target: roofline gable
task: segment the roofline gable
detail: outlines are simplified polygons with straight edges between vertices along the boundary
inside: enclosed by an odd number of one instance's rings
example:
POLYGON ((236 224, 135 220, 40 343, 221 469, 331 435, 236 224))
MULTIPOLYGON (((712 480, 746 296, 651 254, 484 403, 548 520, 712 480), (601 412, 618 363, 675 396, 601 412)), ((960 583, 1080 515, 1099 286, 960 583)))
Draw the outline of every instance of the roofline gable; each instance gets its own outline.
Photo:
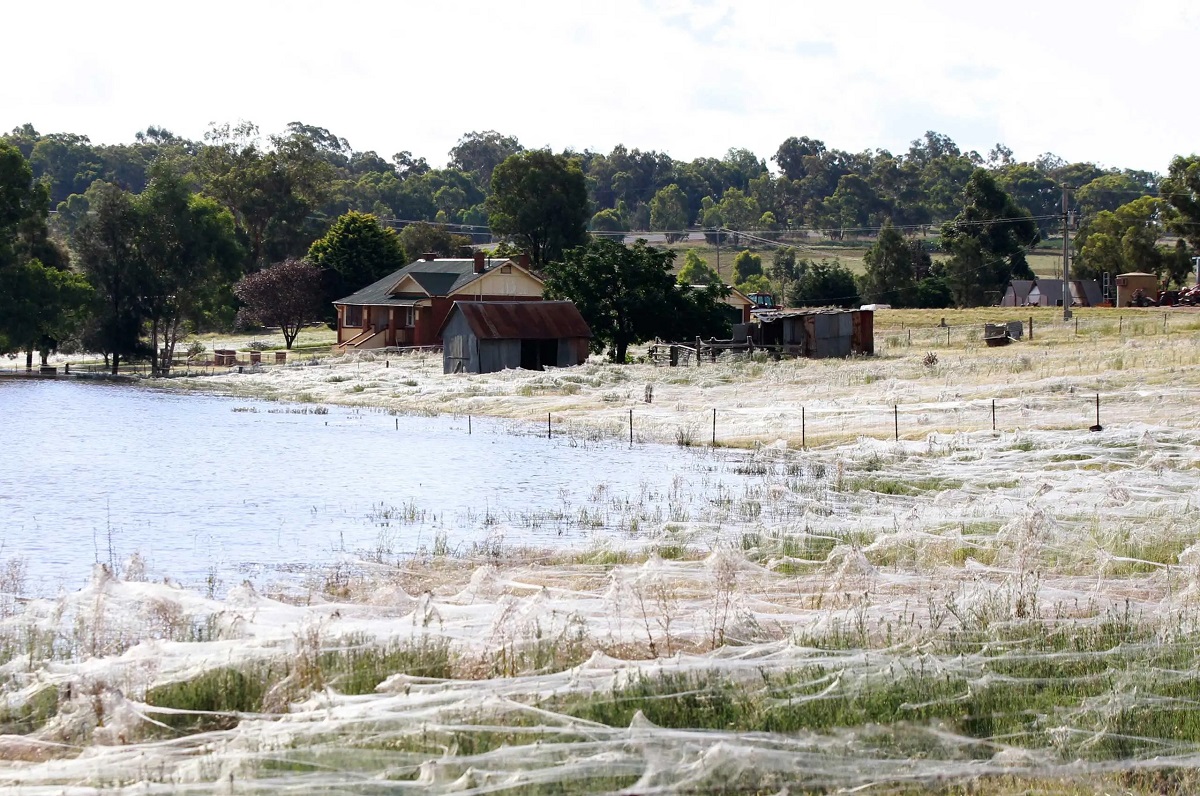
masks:
POLYGON ((461 293, 472 284, 479 279, 492 273, 498 268, 506 265, 510 265, 515 269, 532 279, 540 285, 544 287, 545 283, 541 278, 532 273, 532 271, 523 267, 518 263, 510 258, 506 260, 500 261, 487 270, 480 273, 475 273, 471 275, 472 278, 462 284, 452 293, 448 297, 452 297, 461 293))

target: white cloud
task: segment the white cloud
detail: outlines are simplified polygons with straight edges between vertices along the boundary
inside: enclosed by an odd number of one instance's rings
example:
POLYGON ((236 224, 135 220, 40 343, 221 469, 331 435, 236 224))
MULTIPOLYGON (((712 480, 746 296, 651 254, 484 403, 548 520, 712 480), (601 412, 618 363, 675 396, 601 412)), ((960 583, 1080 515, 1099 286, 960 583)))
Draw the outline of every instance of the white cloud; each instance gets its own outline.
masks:
POLYGON ((676 157, 718 156, 731 146, 745 146, 768 158, 788 135, 811 135, 845 149, 885 148, 901 152, 928 128, 948 134, 964 148, 984 152, 999 139, 1028 160, 1044 151, 1115 165, 1164 170, 1173 154, 1190 152, 1199 113, 1179 86, 1191 67, 1190 35, 1200 16, 1185 0, 1141 4, 1016 2, 988 7, 938 0, 905 3, 843 2, 838 4, 656 0, 485 2, 365 2, 267 4, 216 0, 192 7, 127 0, 102 5, 64 0, 53 9, 28 3, 6 10, 6 20, 27 35, 10 38, 0 62, 9 78, 0 87, 0 128, 30 122, 43 131, 77 131, 104 142, 125 141, 150 123, 198 138, 209 122, 248 119, 273 132, 294 119, 328 127, 360 149, 375 149, 386 157, 404 148, 440 164, 461 133, 494 128, 536 145, 607 150, 617 143, 667 151, 676 157))

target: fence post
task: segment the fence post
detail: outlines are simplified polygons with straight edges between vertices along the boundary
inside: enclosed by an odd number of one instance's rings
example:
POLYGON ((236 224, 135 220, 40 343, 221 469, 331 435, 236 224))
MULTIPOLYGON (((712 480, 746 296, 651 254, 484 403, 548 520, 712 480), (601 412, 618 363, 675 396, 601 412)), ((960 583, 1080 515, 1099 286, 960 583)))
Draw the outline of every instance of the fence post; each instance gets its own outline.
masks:
POLYGON ((1030 316, 1029 321, 1029 339, 1032 341, 1034 338, 1034 321, 1033 316, 1030 316))
POLYGON ((715 447, 716 445, 716 431, 717 409, 715 408, 713 409, 712 430, 712 446, 715 447))
POLYGON ((898 405, 894 405, 894 425, 895 439, 897 442, 899 438, 898 433, 898 405))
POLYGON ((1163 331, 1165 335, 1168 330, 1168 313, 1164 311, 1163 316, 1163 331))
POLYGON ((1079 319, 1077 315, 1074 320, 1075 322, 1075 335, 1078 335, 1079 331, 1079 319))
POLYGON ((805 409, 803 406, 801 410, 802 414, 802 450, 806 448, 806 424, 805 409))
POLYGON ((994 433, 996 430, 996 412, 995 399, 992 399, 991 409, 992 421, 992 429, 994 433))
POLYGON ((471 435, 472 433, 472 422, 471 415, 468 414, 468 434, 471 435))
POLYGON ((552 438, 551 413, 548 412, 547 417, 547 432, 548 440, 552 438))
POLYGON ((947 346, 950 346, 950 341, 951 329, 948 325, 946 330, 947 338, 947 346))
POLYGON ((632 446, 634 441, 633 422, 633 411, 631 408, 629 411, 629 437, 630 445, 632 446))

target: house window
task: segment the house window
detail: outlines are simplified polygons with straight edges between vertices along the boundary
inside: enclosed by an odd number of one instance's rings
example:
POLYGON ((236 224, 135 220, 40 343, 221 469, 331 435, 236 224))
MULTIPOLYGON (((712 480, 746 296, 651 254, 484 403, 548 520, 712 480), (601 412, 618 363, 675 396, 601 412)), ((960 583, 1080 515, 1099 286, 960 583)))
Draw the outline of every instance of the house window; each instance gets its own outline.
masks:
POLYGON ((362 323, 362 307, 355 305, 347 305, 345 314, 344 326, 348 328, 353 327, 361 327, 362 323))
POLYGON ((413 327, 413 307, 401 307, 398 313, 398 323, 401 328, 409 328, 413 327))
POLYGON ((503 274, 512 274, 512 265, 503 265, 499 271, 503 274))

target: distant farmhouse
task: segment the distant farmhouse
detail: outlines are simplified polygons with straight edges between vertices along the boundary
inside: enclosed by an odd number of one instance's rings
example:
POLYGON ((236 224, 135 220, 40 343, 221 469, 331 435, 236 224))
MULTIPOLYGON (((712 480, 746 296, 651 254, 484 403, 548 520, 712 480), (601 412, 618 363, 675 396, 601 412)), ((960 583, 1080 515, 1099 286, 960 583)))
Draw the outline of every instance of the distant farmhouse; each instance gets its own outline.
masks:
POLYGON ((442 259, 429 255, 334 303, 337 313, 337 345, 341 351, 396 347, 434 346, 441 343, 440 331, 455 301, 542 301, 543 281, 529 271, 528 258, 489 260, 486 253, 477 251, 472 259, 442 259))
MULTIPOLYGON (((1008 307, 1037 306, 1044 307, 1062 306, 1064 302, 1063 279, 1038 279, 1034 280, 1012 280, 1001 301, 1001 306, 1008 307)), ((1096 280, 1070 280, 1069 285, 1070 306, 1081 307, 1094 307, 1102 305, 1104 301, 1102 288, 1096 280)))

